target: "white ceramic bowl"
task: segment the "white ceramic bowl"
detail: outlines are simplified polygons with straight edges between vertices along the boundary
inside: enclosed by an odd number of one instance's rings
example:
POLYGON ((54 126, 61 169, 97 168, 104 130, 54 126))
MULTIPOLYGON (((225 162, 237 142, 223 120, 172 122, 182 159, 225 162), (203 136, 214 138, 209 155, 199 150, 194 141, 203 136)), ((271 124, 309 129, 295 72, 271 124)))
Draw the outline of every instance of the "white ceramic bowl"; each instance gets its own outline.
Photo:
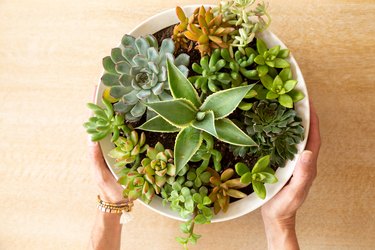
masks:
MULTIPOLYGON (((292 54, 288 59, 290 63, 294 78, 298 80, 297 89, 302 91, 306 97, 301 101, 296 104, 296 110, 303 121, 302 123, 305 129, 305 140, 297 145, 298 152, 293 161, 288 161, 285 167, 277 169, 276 174, 279 181, 274 184, 266 184, 267 195, 264 200, 260 199, 253 193, 247 197, 230 204, 228 211, 225 213, 221 212, 213 217, 212 222, 220 222, 236 218, 246 214, 260 207, 277 194, 290 178, 292 174, 300 154, 305 147, 309 129, 309 106, 307 89, 300 69, 292 54)), ((154 33, 171 25, 179 22, 175 13, 175 9, 170 9, 153 16, 143 22, 129 33, 135 37, 154 33)), ((161 197, 155 196, 150 204, 146 204, 139 200, 142 204, 159 213, 168 217, 178 220, 183 220, 178 214, 170 209, 169 206, 163 206, 161 197)), ((105 159, 113 174, 117 179, 116 170, 113 166, 115 161, 106 154, 114 147, 110 141, 110 136, 108 136, 100 142, 105 159)), ((269 47, 279 45, 283 48, 287 48, 284 44, 276 35, 269 31, 266 31, 259 35, 267 44, 269 47)), ((95 101, 98 105, 103 106, 100 100, 105 88, 101 83, 99 86, 95 101)), ((191 5, 183 7, 187 16, 191 15, 195 9, 200 5, 191 5)))

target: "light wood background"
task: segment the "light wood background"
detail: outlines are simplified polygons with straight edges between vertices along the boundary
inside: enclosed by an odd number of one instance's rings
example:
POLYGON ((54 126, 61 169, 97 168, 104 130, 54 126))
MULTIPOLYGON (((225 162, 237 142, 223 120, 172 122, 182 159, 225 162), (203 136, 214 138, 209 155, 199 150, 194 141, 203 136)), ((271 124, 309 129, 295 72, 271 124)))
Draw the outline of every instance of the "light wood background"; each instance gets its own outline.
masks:
MULTIPOLYGON (((86 249, 96 209, 96 188, 87 158, 86 135, 82 125, 88 113, 85 103, 90 101, 94 87, 101 73, 101 60, 119 41, 123 34, 148 17, 176 5, 195 4, 193 0, 149 0, 145 1, 117 0, 52 0, 0 0, 0 183, 0 249, 86 249)), ((297 230, 302 249, 375 249, 375 157, 375 117, 375 81, 374 59, 375 55, 375 1, 336 0, 314 1, 270 0, 273 21, 271 28, 290 48, 299 63, 308 85, 308 89, 320 116, 323 144, 319 161, 319 173, 309 197, 299 212, 297 230)), ((266 244, 259 210, 233 221, 197 227, 197 231, 204 235, 198 245, 190 249, 266 249, 266 244)), ((125 226, 123 232, 123 249, 149 250, 180 249, 174 239, 174 235, 179 235, 178 222, 161 216, 137 204, 134 211, 135 220, 125 226)), ((218 3, 212 0, 200 3, 218 3)))

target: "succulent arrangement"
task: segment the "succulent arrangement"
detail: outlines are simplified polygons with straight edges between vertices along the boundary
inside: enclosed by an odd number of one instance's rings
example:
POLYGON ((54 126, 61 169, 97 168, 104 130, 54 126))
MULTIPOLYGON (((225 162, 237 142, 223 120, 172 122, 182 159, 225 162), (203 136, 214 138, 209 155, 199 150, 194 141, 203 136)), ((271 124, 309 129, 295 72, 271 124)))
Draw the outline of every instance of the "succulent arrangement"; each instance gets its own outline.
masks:
POLYGON ((297 152, 296 145, 304 139, 304 129, 294 108, 296 103, 305 97, 296 87, 297 81, 293 76, 288 59, 289 50, 276 46, 270 47, 256 35, 268 27, 271 21, 265 3, 254 4, 254 0, 229 0, 221 2, 216 8, 198 7, 190 17, 179 7, 175 8, 179 23, 162 30, 163 36, 148 34, 143 37, 123 36, 120 46, 112 49, 111 54, 103 59, 104 73, 100 81, 106 87, 102 99, 103 106, 89 103, 88 107, 93 111, 93 116, 84 125, 92 140, 98 141, 110 136, 114 148, 107 154, 116 161, 115 167, 119 169, 119 182, 124 188, 124 197, 133 200, 140 199, 149 204, 155 195, 163 198, 163 204, 187 220, 180 227, 185 236, 176 238, 186 249, 187 243, 194 243, 201 237, 194 232, 194 224, 208 224, 216 214, 228 211, 231 203, 248 196, 253 192, 262 200, 267 196, 265 184, 270 185, 278 181, 274 172, 288 160, 292 160, 297 152), (193 63, 189 57, 194 54, 201 57, 193 63))

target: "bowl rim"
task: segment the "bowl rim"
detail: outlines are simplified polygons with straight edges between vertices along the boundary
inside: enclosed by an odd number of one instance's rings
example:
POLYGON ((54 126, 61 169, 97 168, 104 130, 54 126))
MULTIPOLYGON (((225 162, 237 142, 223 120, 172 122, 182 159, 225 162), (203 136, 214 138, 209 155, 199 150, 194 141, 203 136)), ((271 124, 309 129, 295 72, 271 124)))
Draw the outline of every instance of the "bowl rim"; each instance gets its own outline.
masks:
MULTIPOLYGON (((279 167, 276 171, 276 175, 279 180, 276 184, 265 184, 267 193, 266 199, 262 200, 253 193, 242 199, 231 203, 226 213, 220 212, 212 218, 212 223, 225 221, 237 218, 253 211, 263 205, 280 191, 290 178, 293 172, 300 155, 305 148, 308 137, 310 121, 310 110, 309 99, 306 85, 301 71, 292 53, 291 52, 288 60, 291 65, 291 69, 295 78, 298 82, 296 89, 301 90, 305 95, 304 99, 295 104, 295 109, 297 112, 298 116, 302 118, 302 124, 305 130, 305 135, 304 140, 297 145, 298 152, 293 160, 288 160, 283 168, 279 167)), ((175 8, 171 8, 153 15, 142 22, 129 32, 127 33, 136 37, 149 34, 153 34, 158 31, 171 25, 178 22, 175 12, 175 8)), ((176 220, 184 221, 188 220, 180 217, 178 213, 172 210, 167 206, 162 206, 162 200, 159 196, 155 195, 152 201, 148 204, 139 199, 137 201, 152 210, 160 214, 176 220)), ((105 160, 115 178, 119 178, 117 174, 118 169, 113 166, 114 160, 105 153, 114 147, 110 141, 110 135, 99 142, 105 160)), ((286 48, 285 44, 271 31, 267 30, 257 35, 265 41, 268 47, 279 45, 283 48, 286 48)), ((95 98, 95 103, 101 107, 105 106, 101 102, 101 98, 103 94, 105 87, 99 80, 95 98)), ((187 5, 181 7, 187 15, 193 14, 194 9, 202 5, 187 5)), ((213 7, 216 5, 203 5, 205 7, 213 7)))

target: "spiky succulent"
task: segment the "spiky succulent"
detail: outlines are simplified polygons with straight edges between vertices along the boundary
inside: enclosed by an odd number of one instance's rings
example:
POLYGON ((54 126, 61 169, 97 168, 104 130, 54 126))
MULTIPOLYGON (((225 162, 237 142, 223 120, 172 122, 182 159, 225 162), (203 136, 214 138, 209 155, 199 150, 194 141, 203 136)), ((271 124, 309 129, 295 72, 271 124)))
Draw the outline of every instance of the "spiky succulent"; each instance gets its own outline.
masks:
POLYGON ((180 54, 175 60, 173 55, 175 48, 172 39, 164 39, 160 48, 155 37, 151 35, 136 38, 130 35, 125 35, 122 39, 120 47, 112 49, 110 56, 103 58, 103 64, 105 72, 101 79, 103 84, 110 87, 110 96, 120 99, 114 106, 115 111, 125 114, 126 121, 136 121, 140 119, 146 111, 146 107, 143 102, 152 102, 171 99, 169 88, 167 81, 166 62, 168 60, 173 63, 187 76, 188 71, 187 66, 189 62, 189 56, 186 54, 180 54))
POLYGON ((243 98, 254 85, 233 88, 217 92, 207 97, 202 104, 198 94, 187 78, 172 64, 168 63, 168 77, 172 95, 174 99, 169 101, 155 102, 146 104, 159 115, 147 121, 138 128, 143 130, 159 132, 174 132, 179 131, 174 148, 174 156, 177 172, 184 167, 201 146, 202 142, 202 133, 208 133, 222 141, 231 144, 245 146, 256 146, 253 140, 248 136, 229 119, 225 118, 235 110, 243 98))
POLYGON ((304 94, 300 91, 294 89, 298 81, 292 78, 292 73, 290 68, 284 68, 274 79, 269 75, 265 75, 260 78, 263 85, 267 90, 266 98, 272 100, 277 99, 280 104, 285 107, 289 108, 293 108, 293 103, 301 100, 304 98, 304 94))
POLYGON ((243 156, 248 152, 262 156, 267 155, 271 155, 271 162, 281 167, 284 166, 286 160, 292 160, 297 152, 296 145, 304 139, 304 129, 301 123, 301 118, 298 117, 296 111, 292 109, 288 109, 280 105, 276 102, 265 100, 254 102, 253 108, 245 113, 244 125, 245 123, 247 133, 258 143, 259 147, 258 149, 247 147, 235 147, 233 154, 243 156))
POLYGON ((133 129, 126 137, 120 136, 114 143, 116 147, 111 150, 108 155, 112 158, 116 159, 115 167, 124 167, 130 164, 134 168, 139 166, 141 160, 140 155, 146 151, 149 147, 146 143, 146 138, 144 133, 142 132, 140 138, 137 132, 133 129))
POLYGON ((88 103, 87 105, 93 112, 93 116, 89 118, 89 121, 83 124, 86 129, 87 133, 91 135, 91 141, 98 141, 104 138, 108 135, 112 133, 112 137, 111 140, 112 142, 116 141, 119 137, 121 130, 128 133, 129 129, 124 123, 124 119, 123 115, 115 114, 111 103, 103 98, 102 102, 106 108, 103 108, 97 105, 92 103, 88 103))
POLYGON ((232 168, 228 168, 220 175, 215 171, 209 168, 209 170, 212 175, 210 179, 210 183, 213 189, 209 195, 210 200, 214 203, 214 213, 217 214, 221 210, 226 213, 229 205, 230 197, 241 199, 247 196, 246 194, 238 190, 247 186, 248 184, 241 183, 240 178, 236 178, 232 179, 235 172, 232 168))
POLYGON ((148 146, 146 157, 141 160, 141 166, 136 169, 140 174, 144 175, 144 177, 153 187, 156 193, 159 194, 161 189, 166 182, 168 176, 176 176, 176 168, 173 162, 173 151, 169 149, 165 149, 163 145, 158 142, 154 148, 148 146))
POLYGON ((227 48, 228 44, 224 39, 227 35, 235 30, 235 28, 222 21, 222 15, 214 16, 210 7, 206 10, 203 6, 200 6, 198 14, 198 24, 190 23, 188 24, 187 31, 183 34, 189 39, 196 42, 197 46, 195 48, 199 50, 202 56, 211 54, 211 50, 217 48, 227 48))
POLYGON ((260 199, 265 199, 266 195, 266 191, 264 183, 274 184, 278 181, 277 177, 275 176, 275 172, 270 166, 270 156, 266 155, 258 160, 254 166, 251 171, 246 164, 240 162, 235 165, 236 173, 241 176, 240 181, 242 183, 245 185, 249 185, 251 183, 254 191, 260 199))

